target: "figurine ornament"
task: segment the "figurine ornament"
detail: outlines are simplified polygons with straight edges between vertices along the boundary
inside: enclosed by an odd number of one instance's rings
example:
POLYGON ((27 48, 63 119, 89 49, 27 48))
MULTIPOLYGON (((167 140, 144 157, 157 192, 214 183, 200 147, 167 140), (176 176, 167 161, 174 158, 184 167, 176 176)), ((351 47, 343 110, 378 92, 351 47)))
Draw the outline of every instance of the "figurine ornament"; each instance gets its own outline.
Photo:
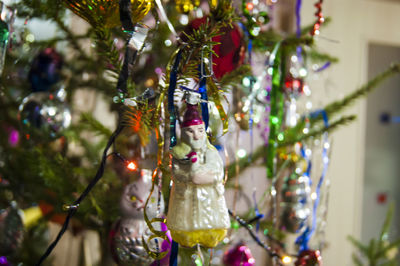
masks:
POLYGON ((208 140, 204 123, 199 113, 198 108, 199 97, 196 97, 197 94, 190 92, 185 95, 187 108, 184 114, 181 126, 181 138, 177 145, 173 147, 171 151, 172 157, 172 177, 173 183, 169 203, 169 209, 167 217, 167 225, 174 241, 185 247, 192 247, 198 244, 210 248, 215 247, 225 236, 230 225, 229 215, 224 196, 224 169, 222 160, 216 149, 208 140))

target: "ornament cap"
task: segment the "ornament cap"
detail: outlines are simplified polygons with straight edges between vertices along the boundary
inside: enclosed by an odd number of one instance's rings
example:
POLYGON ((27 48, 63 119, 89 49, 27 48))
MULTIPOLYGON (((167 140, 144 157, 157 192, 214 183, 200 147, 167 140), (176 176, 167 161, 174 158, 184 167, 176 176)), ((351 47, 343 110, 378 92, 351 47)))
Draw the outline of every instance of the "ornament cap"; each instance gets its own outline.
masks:
POLYGON ((187 103, 187 109, 185 112, 182 125, 182 128, 191 126, 203 124, 203 121, 199 113, 197 104, 194 105, 187 103))

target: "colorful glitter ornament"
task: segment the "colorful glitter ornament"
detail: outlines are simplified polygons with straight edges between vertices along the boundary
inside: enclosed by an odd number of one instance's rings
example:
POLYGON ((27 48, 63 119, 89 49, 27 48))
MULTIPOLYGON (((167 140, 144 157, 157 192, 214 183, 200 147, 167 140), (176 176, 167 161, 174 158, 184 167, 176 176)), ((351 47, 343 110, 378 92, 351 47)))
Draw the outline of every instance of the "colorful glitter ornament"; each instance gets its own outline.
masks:
POLYGON ((310 196, 310 192, 309 179, 306 175, 299 175, 294 173, 289 176, 285 178, 284 183, 282 188, 281 217, 281 228, 288 232, 294 233, 300 229, 304 223, 311 213, 311 210, 308 201, 310 196))
POLYGON ((295 266, 317 266, 322 265, 322 258, 319 250, 304 250, 299 254, 298 258, 295 262, 295 266))
MULTIPOLYGON (((64 2, 70 10, 71 10, 77 15, 81 17, 94 27, 103 27, 110 28, 115 27, 121 25, 120 21, 119 8, 119 0, 84 0, 80 1, 68 0, 64 0, 64 2)), ((131 17, 134 23, 135 23, 143 19, 151 9, 153 4, 153 0, 131 0, 131 17)))
POLYGON ((251 253, 251 252, 248 246, 246 246, 243 242, 239 243, 235 246, 227 251, 225 253, 223 257, 223 262, 225 266, 250 266, 255 265, 255 259, 251 253))
POLYGON ((23 132, 31 137, 38 137, 35 139, 55 139, 61 136, 62 131, 70 126, 71 122, 71 112, 69 106, 64 100, 65 94, 65 90, 62 88, 55 92, 34 92, 24 98, 19 108, 19 112, 18 117, 21 123, 23 132))

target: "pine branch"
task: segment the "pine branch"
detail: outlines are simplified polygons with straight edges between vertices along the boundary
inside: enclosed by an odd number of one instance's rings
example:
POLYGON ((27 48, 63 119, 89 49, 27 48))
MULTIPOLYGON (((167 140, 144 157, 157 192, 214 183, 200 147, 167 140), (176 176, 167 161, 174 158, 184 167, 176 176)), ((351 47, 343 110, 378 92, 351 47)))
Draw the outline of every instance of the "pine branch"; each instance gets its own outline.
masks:
POLYGON ((241 173, 250 166, 251 166, 259 159, 264 155, 265 145, 260 145, 262 146, 257 147, 252 154, 238 160, 238 162, 233 162, 227 166, 228 176, 228 180, 240 174, 241 173), (239 172, 236 172, 236 168, 238 164, 239 172))
POLYGON ((362 261, 358 258, 356 254, 352 254, 352 258, 354 265, 359 266, 363 266, 363 265, 362 261))
POLYGON ((237 85, 241 83, 242 79, 246 76, 251 75, 251 69, 250 65, 244 64, 235 69, 231 72, 228 73, 223 76, 219 82, 220 87, 223 89, 228 88, 226 87, 237 85))
POLYGON ((71 30, 65 25, 63 20, 59 17, 55 17, 54 20, 59 28, 65 33, 66 37, 70 44, 79 54, 79 56, 82 60, 89 61, 89 57, 86 55, 78 41, 77 37, 73 34, 71 30))
POLYGON ((384 223, 382 227, 378 242, 377 253, 380 253, 381 249, 384 247, 385 243, 386 240, 387 242, 389 232, 393 217, 394 209, 394 203, 392 202, 389 206, 384 223))
POLYGON ((369 251, 368 252, 368 247, 363 245, 360 241, 356 240, 354 237, 350 236, 347 237, 347 238, 362 254, 366 256, 367 255, 369 251))
MULTIPOLYGON (((349 106, 354 103, 358 100, 365 96, 387 79, 395 75, 399 74, 400 70, 400 64, 393 64, 387 69, 375 77, 366 84, 361 87, 357 90, 347 96, 342 100, 333 102, 327 105, 324 109, 329 117, 331 117, 335 114, 339 113, 345 108, 349 106)), ((319 121, 323 118, 320 116, 315 120, 319 121)))
POLYGON ((336 63, 340 60, 336 57, 334 57, 328 54, 319 52, 315 49, 311 49, 306 55, 312 62, 327 62, 336 63))
POLYGON ((278 147, 282 147, 294 144, 297 142, 300 142, 308 140, 309 138, 313 138, 321 136, 323 133, 327 132, 331 132, 337 129, 341 126, 347 125, 352 122, 356 119, 356 115, 349 115, 351 116, 347 116, 340 118, 340 119, 330 123, 328 127, 315 128, 311 129, 309 133, 305 134, 301 131, 290 131, 293 129, 288 129, 286 133, 284 133, 284 140, 279 142, 278 143, 278 147))
MULTIPOLYGON (((341 126, 345 125, 355 120, 356 116, 346 116, 332 123, 326 128, 320 128, 312 130, 307 135, 294 132, 290 133, 291 136, 294 136, 290 139, 285 139, 285 141, 278 143, 278 148, 294 144, 300 141, 304 141, 312 137, 317 137, 321 136, 325 132, 333 132, 341 126), (298 134, 298 136, 295 135, 298 134)), ((238 162, 233 162, 227 166, 228 172, 228 180, 237 175, 241 173, 250 166, 251 166, 258 160, 263 157, 266 148, 263 144, 255 149, 253 153, 238 160, 238 162), (237 163, 239 167, 239 171, 240 172, 236 173, 236 167, 237 163)))
POLYGON ((399 248, 400 246, 400 239, 398 239, 394 241, 387 245, 383 248, 380 251, 377 256, 380 257, 384 257, 388 251, 389 251, 394 248, 399 248))
POLYGON ((101 123, 101 122, 94 118, 92 114, 90 113, 82 113, 81 116, 81 123, 85 124, 86 125, 85 127, 96 133, 96 134, 104 136, 105 138, 109 138, 111 136, 112 132, 101 123))
MULTIPOLYGON (((373 78, 369 82, 347 96, 343 100, 335 101, 329 104, 322 108, 330 119, 341 112, 347 107, 366 96, 369 93, 379 86, 383 82, 387 79, 397 74, 399 74, 400 70, 400 64, 393 64, 387 69, 373 78)), ((305 126, 305 120, 299 122, 295 127, 290 129, 291 132, 301 132, 305 126)), ((323 118, 322 116, 318 116, 313 118, 309 118, 311 128, 313 128, 315 124, 322 122, 323 118)))

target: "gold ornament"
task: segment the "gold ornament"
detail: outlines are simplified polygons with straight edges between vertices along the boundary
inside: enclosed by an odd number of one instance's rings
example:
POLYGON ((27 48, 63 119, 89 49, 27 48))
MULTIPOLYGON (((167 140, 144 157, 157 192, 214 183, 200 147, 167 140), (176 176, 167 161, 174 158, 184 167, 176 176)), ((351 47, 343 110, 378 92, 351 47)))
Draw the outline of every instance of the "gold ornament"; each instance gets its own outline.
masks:
POLYGON ((198 7, 200 4, 200 0, 193 0, 195 1, 189 0, 176 0, 175 2, 176 6, 176 10, 180 13, 188 13, 193 10, 193 9, 198 7))
POLYGON ((249 130, 249 121, 250 117, 249 112, 246 112, 240 111, 236 113, 235 112, 234 117, 239 126, 241 130, 249 130))
MULTIPOLYGON (((82 1, 75 0, 63 0, 67 7, 77 15, 81 17, 94 27, 102 27, 111 28, 120 25, 119 8, 119 0, 80 0, 82 1)), ((143 19, 150 10, 152 6, 153 0, 131 0, 131 16, 134 23, 135 23, 143 19)))
POLYGON ((211 9, 215 9, 216 8, 218 4, 218 0, 209 0, 209 5, 211 9))

